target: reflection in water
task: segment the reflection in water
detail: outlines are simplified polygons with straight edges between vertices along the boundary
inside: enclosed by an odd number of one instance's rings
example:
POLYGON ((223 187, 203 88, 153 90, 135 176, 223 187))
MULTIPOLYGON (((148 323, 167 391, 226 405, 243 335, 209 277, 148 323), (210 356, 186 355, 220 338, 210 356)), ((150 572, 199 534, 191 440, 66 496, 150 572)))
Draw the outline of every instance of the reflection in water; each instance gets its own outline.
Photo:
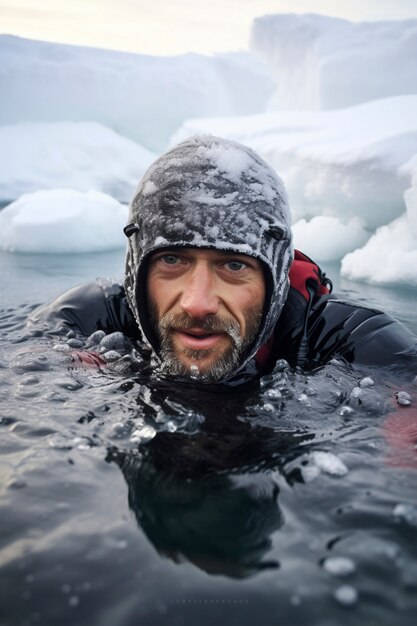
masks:
MULTIPOLYGON (((243 411, 247 394, 224 391, 177 387, 175 400, 172 396, 173 387, 171 382, 171 405, 188 397, 188 406, 204 410, 204 420, 198 431, 193 433, 160 432, 151 440, 139 447, 139 454, 110 449, 107 460, 116 462, 120 466, 128 486, 129 504, 138 522, 158 552, 177 562, 187 559, 209 574, 221 574, 233 577, 244 577, 266 568, 277 568, 280 564, 275 560, 269 560, 267 555, 272 545, 272 534, 282 526, 284 521, 278 502, 279 489, 275 471, 279 466, 283 454, 288 461, 288 451, 302 440, 313 438, 311 434, 296 435, 286 432, 274 433, 270 428, 254 427, 238 417, 243 411)), ((158 404, 158 396, 167 396, 164 386, 155 388, 152 404, 158 404)))

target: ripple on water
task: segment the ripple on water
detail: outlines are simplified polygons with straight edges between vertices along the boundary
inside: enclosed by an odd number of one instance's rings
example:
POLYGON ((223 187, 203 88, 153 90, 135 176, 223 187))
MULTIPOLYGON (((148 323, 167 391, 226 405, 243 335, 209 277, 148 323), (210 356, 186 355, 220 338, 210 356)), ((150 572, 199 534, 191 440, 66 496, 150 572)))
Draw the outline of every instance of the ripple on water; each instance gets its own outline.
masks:
MULTIPOLYGON (((417 587, 415 548, 410 536, 417 523, 417 513, 400 475, 394 485, 385 479, 390 469, 384 466, 384 441, 379 431, 391 395, 376 374, 356 373, 339 361, 309 374, 295 372, 282 361, 253 393, 245 388, 230 403, 222 396, 202 390, 179 389, 133 371, 141 358, 124 339, 99 332, 85 340, 71 332, 59 342, 33 337, 25 343, 7 344, 3 357, 7 367, 0 368, 0 384, 12 392, 0 423, 8 473, 0 514, 8 523, 10 545, 20 545, 28 536, 30 570, 23 589, 19 558, 3 571, 15 584, 7 601, 18 607, 23 592, 30 592, 32 605, 45 623, 53 623, 54 596, 62 599, 57 613, 79 615, 82 624, 102 606, 102 616, 127 604, 138 614, 137 581, 141 581, 140 601, 157 606, 161 592, 169 598, 180 589, 185 599, 206 598, 211 593, 233 598, 237 590, 244 589, 262 620, 264 604, 275 618, 278 609, 284 623, 297 623, 339 623, 342 608, 364 609, 370 620, 382 610, 387 616, 373 622, 389 626, 394 607, 409 600, 417 587), (68 355, 80 342, 105 356, 113 351, 120 355, 101 369, 83 370, 72 366, 68 355), (53 351, 53 343, 66 346, 65 352, 53 351), (87 590, 81 586, 86 579, 94 582, 87 590), (96 586, 100 591, 85 609, 96 586), (268 568, 271 563, 281 563, 281 570, 268 568), (326 546, 336 536, 340 538, 332 548, 326 546), (236 572, 245 577, 242 588, 236 572)), ((240 614, 237 623, 251 623, 240 614)))

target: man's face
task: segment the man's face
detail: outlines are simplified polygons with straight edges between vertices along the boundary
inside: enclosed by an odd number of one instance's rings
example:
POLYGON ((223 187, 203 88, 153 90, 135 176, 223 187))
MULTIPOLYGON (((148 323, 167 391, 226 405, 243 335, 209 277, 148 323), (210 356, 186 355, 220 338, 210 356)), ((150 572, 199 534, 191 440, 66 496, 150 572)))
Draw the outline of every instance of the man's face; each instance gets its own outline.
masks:
POLYGON ((262 315, 265 298, 265 280, 260 262, 252 257, 218 250, 191 248, 157 251, 150 258, 147 280, 147 293, 150 312, 155 331, 160 340, 161 354, 165 369, 173 374, 184 375, 207 382, 215 382, 227 376, 238 364, 241 356, 255 338, 262 315))

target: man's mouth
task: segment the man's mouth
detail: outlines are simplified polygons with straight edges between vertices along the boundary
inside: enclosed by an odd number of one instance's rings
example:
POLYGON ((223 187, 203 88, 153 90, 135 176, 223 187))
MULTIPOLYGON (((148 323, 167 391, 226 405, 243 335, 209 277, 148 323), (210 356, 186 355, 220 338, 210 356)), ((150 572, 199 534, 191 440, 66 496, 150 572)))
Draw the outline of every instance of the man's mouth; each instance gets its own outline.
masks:
POLYGON ((208 331, 207 329, 189 328, 185 329, 179 328, 172 328, 174 336, 180 343, 182 347, 194 350, 207 350, 216 348, 227 335, 224 333, 208 331))

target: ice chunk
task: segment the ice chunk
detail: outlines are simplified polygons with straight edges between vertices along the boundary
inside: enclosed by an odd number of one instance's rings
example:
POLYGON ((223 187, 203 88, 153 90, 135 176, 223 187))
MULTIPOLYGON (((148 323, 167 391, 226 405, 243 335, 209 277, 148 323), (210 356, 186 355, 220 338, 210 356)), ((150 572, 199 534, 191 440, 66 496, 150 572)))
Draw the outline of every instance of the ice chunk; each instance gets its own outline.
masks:
POLYGON ((370 377, 365 377, 359 381, 359 387, 363 388, 370 387, 374 385, 374 382, 372 378, 370 377))
POLYGON ((381 414, 384 409, 385 401, 379 392, 369 387, 354 387, 351 392, 348 400, 351 407, 355 407, 363 410, 368 414, 381 414))
POLYGON ((100 342, 99 347, 99 353, 106 353, 109 351, 115 351, 119 352, 119 355, 128 353, 132 348, 131 342, 129 340, 122 332, 118 331, 109 334, 103 337, 100 342))
POLYGON ((102 330, 98 330, 94 332, 87 338, 85 346, 87 348, 94 346, 97 346, 105 336, 105 332, 102 330))
POLYGON ((294 243, 295 247, 301 250, 314 259, 320 261, 327 261, 341 258, 346 254, 363 245, 368 239, 370 234, 364 227, 363 219, 357 218, 352 218, 345 223, 337 217, 323 216, 317 216, 308 221, 301 219, 293 225, 294 243), (323 245, 323 234, 325 234, 327 245, 323 245))
POLYGON ((404 215, 388 225, 380 227, 363 248, 357 250, 345 256, 342 261, 341 270, 342 275, 354 280, 362 280, 376 284, 391 284, 406 283, 417 286, 417 274, 415 270, 417 263, 417 240, 411 233, 407 218, 404 215))
POLYGON ((110 350, 102 354, 102 355, 106 362, 113 362, 121 358, 121 354, 118 352, 114 350, 110 350))
POLYGON ((407 283, 413 285, 417 285, 417 274, 415 270, 417 262, 417 155, 400 170, 404 173, 412 173, 412 186, 404 192, 404 199, 407 211, 403 215, 389 224, 381 227, 376 232, 363 247, 349 254, 342 259, 341 273, 349 278, 357 280, 364 280, 372 283, 387 284, 407 283))
POLYGON ((72 348, 82 348, 84 344, 83 343, 82 341, 74 338, 71 338, 67 340, 67 345, 71 347, 72 348))
POLYGON ((334 454, 330 452, 319 451, 315 451, 311 453, 310 458, 314 465, 320 470, 325 473, 335 476, 343 476, 347 474, 348 470, 346 466, 341 459, 334 454))
POLYGON ((84 192, 94 190, 106 193, 123 202, 129 201, 140 177, 155 158, 154 154, 111 129, 93 122, 57 122, 53 123, 23 123, 0 127, 0 145, 4 146, 0 159, 0 203, 14 201, 23 194, 48 189, 66 188, 84 192))
POLYGON ((84 193, 66 189, 56 189, 26 194, 5 208, 0 213, 0 250, 39 253, 73 253, 117 249, 125 246, 125 238, 122 230, 127 220, 127 208, 116 200, 102 193, 93 191, 84 193))
POLYGON ((396 395, 397 403, 401 406, 407 406, 411 405, 412 401, 411 395, 407 392, 403 391, 400 391, 395 394, 396 395))

